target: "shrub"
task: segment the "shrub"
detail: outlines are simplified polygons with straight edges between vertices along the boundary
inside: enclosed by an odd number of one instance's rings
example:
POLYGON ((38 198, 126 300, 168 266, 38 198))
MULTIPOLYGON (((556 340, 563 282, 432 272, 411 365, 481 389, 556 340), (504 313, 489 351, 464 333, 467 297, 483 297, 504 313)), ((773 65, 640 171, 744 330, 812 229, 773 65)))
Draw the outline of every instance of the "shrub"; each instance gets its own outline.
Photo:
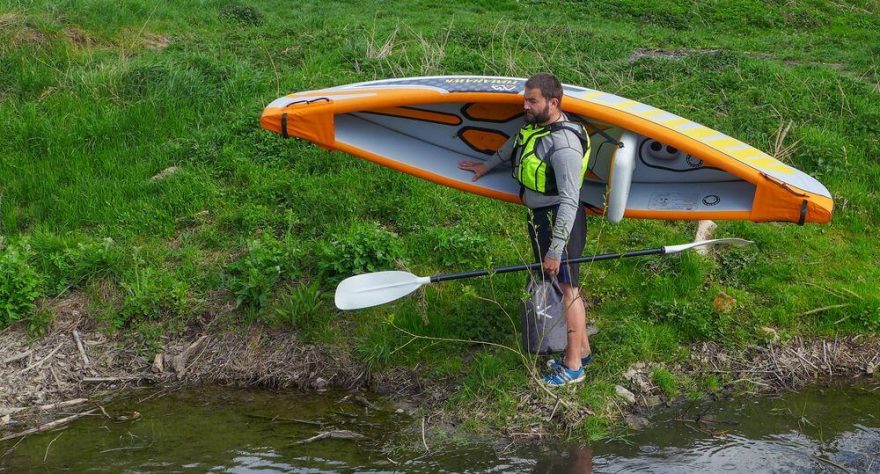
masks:
POLYGON ((227 271, 227 287, 235 294, 238 305, 246 305, 259 310, 267 306, 273 287, 283 279, 292 279, 299 275, 295 266, 299 256, 299 248, 289 238, 281 242, 272 235, 267 233, 259 239, 253 240, 248 243, 248 251, 241 259, 231 264, 227 271))
POLYGON ((298 331, 303 339, 308 341, 314 339, 325 325, 329 313, 324 307, 326 296, 317 283, 309 283, 292 288, 290 292, 275 309, 274 321, 289 324, 298 331))
POLYGON ((438 228, 433 232, 436 243, 434 247, 435 254, 442 265, 449 267, 454 266, 475 265, 484 261, 489 251, 488 239, 467 229, 456 227, 449 228, 438 228))
POLYGON ((133 321, 141 322, 146 321, 161 321, 185 315, 187 310, 188 296, 188 285, 178 280, 170 273, 152 268, 140 268, 139 261, 136 265, 132 281, 123 281, 122 286, 125 293, 123 299, 122 307, 118 314, 112 317, 110 324, 112 329, 118 329, 133 321))
POLYGON ((668 323, 674 327, 688 340, 711 340, 720 335, 723 329, 719 326, 718 315, 707 306, 698 302, 680 302, 676 300, 670 301, 654 301, 649 304, 646 313, 650 321, 657 323, 668 323))
POLYGON ((10 245, 0 251, 0 327, 4 327, 16 321, 31 318, 35 313, 35 301, 41 296, 44 278, 28 261, 32 256, 31 248, 28 242, 24 240, 14 245, 10 245))
POLYGON ((91 240, 77 243, 73 245, 64 242, 54 248, 47 242, 37 246, 43 255, 38 257, 46 274, 50 277, 48 292, 53 293, 59 293, 70 287, 78 287, 92 277, 110 274, 119 268, 122 255, 121 251, 109 237, 101 241, 91 240))
POLYGON ((263 16, 257 9, 251 6, 242 5, 238 3, 231 3, 221 7, 219 14, 222 19, 232 22, 237 22, 242 24, 256 26, 263 23, 263 16))
POLYGON ((377 223, 371 222, 367 223, 355 221, 347 228, 330 236, 325 242, 320 243, 317 250, 318 258, 318 268, 321 274, 332 282, 336 282, 347 276, 354 274, 392 269, 395 259, 400 258, 401 252, 397 241, 398 235, 381 228, 377 223))

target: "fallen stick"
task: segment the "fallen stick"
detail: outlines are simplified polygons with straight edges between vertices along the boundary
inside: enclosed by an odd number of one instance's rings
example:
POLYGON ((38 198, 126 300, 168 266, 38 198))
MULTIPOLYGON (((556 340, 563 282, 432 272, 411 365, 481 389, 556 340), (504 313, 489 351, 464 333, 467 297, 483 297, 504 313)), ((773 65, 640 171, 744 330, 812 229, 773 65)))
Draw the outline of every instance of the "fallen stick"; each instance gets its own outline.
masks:
POLYGON ((208 339, 208 336, 201 336, 200 338, 191 344, 180 354, 172 358, 172 366, 179 379, 183 377, 187 367, 187 361, 203 342, 208 339))
POLYGON ((803 312, 798 316, 806 316, 810 315, 829 310, 852 306, 851 305, 853 304, 847 303, 843 304, 830 305, 823 307, 817 308, 803 312))
POLYGON ((364 397, 359 395, 358 395, 353 398, 355 402, 361 405, 366 408, 372 409, 378 411, 379 409, 376 405, 372 403, 364 397))
POLYGON ((820 461, 821 461, 838 468, 845 472, 850 472, 847 468, 827 458, 816 455, 815 454, 814 458, 820 461))
POLYGON ((268 420, 271 422, 277 422, 298 423, 311 425, 318 426, 322 426, 325 424, 323 422, 308 420, 276 417, 272 417, 261 415, 251 414, 247 414, 248 417, 268 420))
POLYGON ((317 435, 307 439, 296 442, 295 445, 310 443, 326 439, 339 439, 358 440, 365 439, 366 436, 347 430, 332 430, 334 431, 322 432, 317 435))
POLYGON ((41 410, 51 410, 51 409, 67 407, 81 404, 86 402, 89 400, 86 398, 77 398, 79 399, 74 399, 60 402, 42 405, 36 407, 41 410))
POLYGON ((20 373, 24 373, 36 367, 40 366, 47 360, 53 356, 63 346, 63 342, 62 342, 46 356, 44 358, 20 371, 20 373))
POLYGON ((0 417, 8 416, 28 410, 36 409, 37 410, 45 411, 72 406, 88 402, 88 399, 83 398, 81 399, 77 399, 61 402, 36 406, 22 407, 0 408, 0 417))
POLYGON ((43 463, 46 463, 48 456, 49 450, 54 442, 64 434, 64 432, 61 432, 54 438, 50 441, 46 448, 45 455, 44 453, 43 463))
POLYGON ((84 349, 81 339, 77 330, 73 330, 72 332, 74 340, 82 358, 85 367, 88 368, 90 364, 89 359, 84 349))
POLYGON ((51 365, 49 366, 50 372, 55 382, 57 387, 60 389, 62 386, 62 384, 54 368, 55 367, 51 365))
POLYGON ((143 449, 152 445, 145 445, 143 446, 135 446, 123 447, 107 449, 100 451, 101 454, 106 453, 118 451, 136 450, 143 449))
POLYGON ((428 444, 427 446, 425 435, 425 418, 423 415, 421 422, 421 428, 422 442, 426 452, 429 451, 428 444))
POLYGON ((818 367, 801 355, 799 351, 792 349, 791 352, 795 354, 798 358, 815 369, 815 371, 821 373, 821 371, 818 367))
POLYGON ((84 377, 80 382, 87 383, 103 383, 112 382, 129 381, 147 379, 153 379, 149 376, 145 375, 136 375, 132 376, 108 377, 84 377))
POLYGON ((96 408, 90 410, 63 418, 40 426, 0 438, 0 442, 25 436, 53 429, 92 413, 98 409, 96 408))
POLYGON ((3 363, 5 365, 24 359, 31 355, 33 352, 33 350, 28 350, 10 357, 4 360, 3 363))

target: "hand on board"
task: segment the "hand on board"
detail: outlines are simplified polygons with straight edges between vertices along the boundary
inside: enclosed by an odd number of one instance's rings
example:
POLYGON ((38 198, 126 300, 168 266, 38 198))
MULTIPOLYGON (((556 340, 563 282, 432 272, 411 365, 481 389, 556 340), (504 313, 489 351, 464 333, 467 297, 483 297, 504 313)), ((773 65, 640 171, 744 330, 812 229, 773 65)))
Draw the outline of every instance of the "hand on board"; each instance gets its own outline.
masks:
POLYGON ((473 175, 472 181, 476 181, 488 172, 487 167, 483 163, 471 161, 463 161, 458 164, 458 168, 465 170, 474 172, 474 177, 473 175))

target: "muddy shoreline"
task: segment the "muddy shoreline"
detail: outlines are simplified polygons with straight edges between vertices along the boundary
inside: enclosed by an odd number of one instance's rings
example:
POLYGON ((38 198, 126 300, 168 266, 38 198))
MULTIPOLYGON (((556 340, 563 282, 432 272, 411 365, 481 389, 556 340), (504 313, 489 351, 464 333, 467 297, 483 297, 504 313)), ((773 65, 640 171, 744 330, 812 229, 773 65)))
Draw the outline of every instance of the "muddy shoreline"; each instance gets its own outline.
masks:
MULTIPOLYGON (((128 388, 152 383, 170 389, 187 385, 208 384, 320 391, 333 387, 352 391, 367 390, 388 396, 414 412, 428 414, 438 430, 451 430, 458 424, 457 415, 443 406, 454 388, 447 383, 419 379, 415 372, 397 368, 374 374, 348 350, 340 347, 304 344, 293 334, 256 324, 246 327, 211 323, 189 328, 184 335, 163 338, 163 351, 151 359, 137 349, 137 343, 130 338, 106 335, 85 313, 85 309, 72 300, 58 314, 49 334, 34 340, 17 324, 0 332, 0 438, 14 439, 19 435, 42 427, 53 430, 78 414, 99 409, 100 405, 128 388)), ((724 391, 771 393, 841 380, 875 377, 880 359, 880 337, 854 336, 826 338, 794 338, 741 349, 727 348, 715 343, 699 343, 690 347, 690 360, 673 366, 651 363, 636 363, 623 373, 612 408, 605 413, 596 413, 529 385, 516 395, 523 414, 498 434, 512 439, 529 440, 566 435, 591 415, 625 419, 632 428, 639 428, 638 419, 656 406, 674 402, 652 382, 651 373, 660 366, 674 374, 719 376, 724 391), (560 409, 560 402, 570 409, 560 409)))

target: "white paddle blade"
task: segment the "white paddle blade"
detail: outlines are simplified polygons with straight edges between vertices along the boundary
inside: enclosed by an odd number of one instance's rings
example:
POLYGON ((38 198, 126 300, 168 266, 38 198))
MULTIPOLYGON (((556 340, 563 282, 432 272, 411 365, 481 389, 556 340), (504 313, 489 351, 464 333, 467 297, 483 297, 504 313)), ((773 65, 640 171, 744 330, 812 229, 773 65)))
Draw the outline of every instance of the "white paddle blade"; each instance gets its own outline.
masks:
POLYGON ((663 246, 664 254, 669 254, 678 253, 693 248, 710 245, 731 245, 739 247, 752 244, 755 242, 738 238, 723 238, 721 239, 715 239, 700 241, 684 244, 668 246, 663 246))
POLYGON ((349 310, 365 308, 379 305, 396 300, 411 293, 426 284, 430 284, 430 277, 420 277, 407 272, 399 271, 384 271, 352 276, 342 281, 337 287, 335 294, 335 305, 341 310, 349 310))

